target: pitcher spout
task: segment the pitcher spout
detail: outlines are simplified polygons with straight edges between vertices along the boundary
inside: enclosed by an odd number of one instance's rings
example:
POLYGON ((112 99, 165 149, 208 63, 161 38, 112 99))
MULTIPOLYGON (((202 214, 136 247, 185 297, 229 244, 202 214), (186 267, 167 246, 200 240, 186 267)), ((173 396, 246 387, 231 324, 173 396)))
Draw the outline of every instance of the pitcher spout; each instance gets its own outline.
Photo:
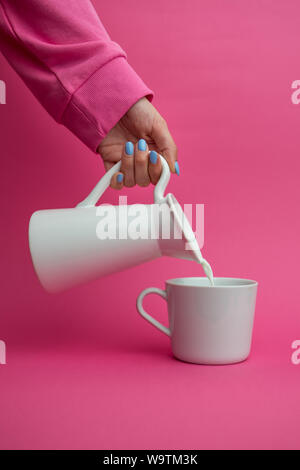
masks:
POLYGON ((193 261, 196 262, 201 263, 203 259, 196 237, 195 239, 189 241, 184 238, 182 239, 160 240, 160 247, 162 255, 175 258, 193 261))

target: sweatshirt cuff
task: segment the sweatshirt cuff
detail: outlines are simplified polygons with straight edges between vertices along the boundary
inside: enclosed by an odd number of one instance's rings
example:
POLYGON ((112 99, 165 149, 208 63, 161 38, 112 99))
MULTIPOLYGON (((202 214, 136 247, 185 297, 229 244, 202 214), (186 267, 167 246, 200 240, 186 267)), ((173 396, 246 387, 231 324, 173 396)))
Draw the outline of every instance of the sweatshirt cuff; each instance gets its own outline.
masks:
POLYGON ((71 97, 60 121, 65 126, 93 151, 96 152, 100 142, 115 125, 124 115, 138 100, 146 96, 151 101, 153 97, 153 93, 144 83, 128 63, 125 58, 119 57, 107 63, 91 75, 76 91, 71 97))

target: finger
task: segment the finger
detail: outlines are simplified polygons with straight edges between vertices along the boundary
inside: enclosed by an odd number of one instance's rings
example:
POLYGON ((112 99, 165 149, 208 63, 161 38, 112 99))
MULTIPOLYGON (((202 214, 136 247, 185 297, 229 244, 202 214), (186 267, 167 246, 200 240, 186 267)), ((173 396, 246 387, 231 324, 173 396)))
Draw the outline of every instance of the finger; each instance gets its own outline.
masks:
POLYGON ((113 165, 114 167, 115 163, 107 161, 102 162, 104 163, 105 170, 106 172, 110 170, 112 167, 113 165))
POLYGON ((135 149, 135 180, 137 185, 144 187, 148 186, 150 183, 150 178, 148 172, 148 153, 149 153, 147 144, 144 139, 140 139, 137 143, 135 149))
POLYGON ((113 175, 111 179, 110 185, 113 189, 117 189, 119 190, 123 188, 123 184, 124 176, 121 172, 118 172, 113 175))
POLYGON ((176 165, 177 159, 177 148, 175 143, 170 133, 167 125, 163 118, 161 118, 154 123, 151 136, 154 140, 161 153, 167 161, 172 172, 179 174, 179 167, 178 162, 176 165))
POLYGON ((132 142, 127 142, 124 147, 122 156, 121 161, 121 166, 120 170, 124 175, 124 186, 127 187, 131 187, 135 185, 134 161, 134 146, 132 142))
POLYGON ((152 184, 156 185, 160 178, 161 173, 162 169, 161 159, 159 157, 156 151, 152 150, 150 153, 149 158, 148 170, 150 178, 152 184))

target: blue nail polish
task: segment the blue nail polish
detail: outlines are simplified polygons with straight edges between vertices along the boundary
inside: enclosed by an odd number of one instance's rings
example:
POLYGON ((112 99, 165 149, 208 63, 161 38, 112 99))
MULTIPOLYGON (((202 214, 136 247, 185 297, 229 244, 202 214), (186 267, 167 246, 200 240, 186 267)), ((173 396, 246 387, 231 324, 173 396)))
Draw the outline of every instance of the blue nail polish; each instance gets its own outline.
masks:
POLYGON ((120 183, 123 181, 123 174, 118 174, 117 177, 117 182, 120 183))
POLYGON ((134 149, 133 143, 131 142, 127 142, 125 145, 125 151, 127 155, 133 155, 134 149))
POLYGON ((147 147, 146 141, 144 139, 140 139, 138 142, 138 150, 142 151, 146 151, 147 147))
POLYGON ((157 160, 157 153, 155 151, 151 151, 150 154, 150 160, 152 164, 156 164, 157 160))
POLYGON ((180 175, 179 165, 177 161, 175 163, 175 171, 178 176, 180 175))

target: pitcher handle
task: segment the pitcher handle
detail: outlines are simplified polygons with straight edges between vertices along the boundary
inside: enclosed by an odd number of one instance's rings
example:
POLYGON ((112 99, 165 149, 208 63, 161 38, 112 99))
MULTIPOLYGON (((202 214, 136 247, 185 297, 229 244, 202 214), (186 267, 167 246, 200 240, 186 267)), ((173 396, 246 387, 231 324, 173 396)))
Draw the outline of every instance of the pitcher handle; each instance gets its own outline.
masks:
MULTIPOLYGON (((86 198, 75 207, 94 207, 107 188, 109 187, 112 176, 120 170, 121 166, 121 160, 109 170, 106 173, 97 184, 86 198)), ((164 158, 164 157, 158 154, 161 160, 162 164, 162 172, 159 180, 155 187, 154 192, 154 203, 160 203, 164 201, 164 194, 165 190, 170 178, 170 172, 168 164, 164 158)))
POLYGON ((165 199, 164 193, 170 179, 170 171, 168 163, 162 155, 158 154, 161 160, 162 166, 162 172, 159 180, 154 189, 154 204, 158 204, 162 203, 165 199))

